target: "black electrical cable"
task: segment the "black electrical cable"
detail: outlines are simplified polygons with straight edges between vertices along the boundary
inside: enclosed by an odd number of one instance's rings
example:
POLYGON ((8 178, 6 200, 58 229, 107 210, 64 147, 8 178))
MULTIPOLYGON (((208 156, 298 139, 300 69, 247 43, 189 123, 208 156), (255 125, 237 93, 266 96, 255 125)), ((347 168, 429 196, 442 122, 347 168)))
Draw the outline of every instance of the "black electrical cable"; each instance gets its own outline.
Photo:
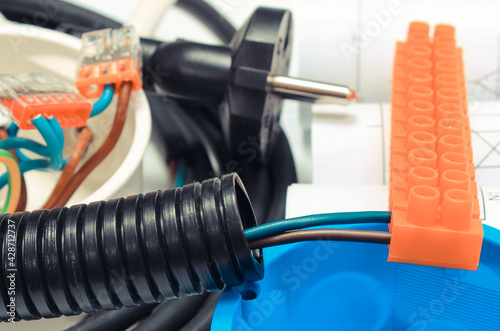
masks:
MULTIPOLYGON (((210 164, 212 172, 214 176, 221 176, 222 172, 222 167, 217 149, 212 142, 207 136, 203 130, 191 119, 191 117, 184 112, 180 111, 178 114, 183 120, 191 129, 191 133, 198 137, 203 147, 210 164)), ((172 107, 178 103, 174 100, 169 100, 172 107)))
POLYGON ((21 23, 31 24, 52 29, 57 29, 59 25, 65 23, 77 27, 82 27, 86 30, 97 30, 107 28, 119 28, 123 24, 91 11, 64 1, 58 0, 45 1, 35 0, 2 0, 0 3, 0 10, 7 19, 17 21, 21 23))
POLYGON ((272 187, 272 192, 271 205, 268 214, 264 221, 269 222, 279 220, 285 218, 285 211, 287 190, 290 185, 297 182, 297 177, 295 165, 292 152, 287 138, 284 132, 282 131, 276 133, 278 136, 275 147, 273 146, 270 164, 270 168, 272 187))
POLYGON ((290 231, 279 234, 266 237, 253 241, 249 242, 249 246, 253 249, 270 247, 305 241, 317 241, 321 240, 336 241, 348 241, 370 243, 390 244, 391 234, 392 233, 380 231, 357 230, 349 229, 317 229, 313 230, 306 230, 290 231))
MULTIPOLYGON (((82 7, 60 0, 43 1, 37 0, 2 0, 0 3, 0 10, 7 19, 20 22, 58 30, 78 36, 83 32, 108 28, 119 28, 123 24, 114 20, 82 7)), ((229 21, 207 2, 202 0, 179 0, 177 5, 184 10, 192 15, 204 24, 224 43, 228 44, 231 40, 236 31, 234 27, 229 21)))
MULTIPOLYGON (((184 107, 181 107, 177 101, 148 93, 149 103, 155 105, 151 109, 154 126, 164 138, 169 156, 169 160, 182 158, 188 161, 194 173, 193 179, 198 181, 215 176, 220 176, 222 173, 222 160, 218 149, 203 128, 198 124, 184 107)), ((216 133, 212 131, 212 136, 216 133)))
POLYGON ((212 293, 201 308, 199 312, 182 328, 181 327, 180 331, 210 331, 211 324, 216 307, 219 299, 222 294, 222 290, 221 292, 212 293))
POLYGON ((188 12, 195 17, 211 30, 224 44, 229 44, 236 32, 235 27, 222 15, 207 2, 203 0, 178 0, 177 5, 178 6, 188 12))
POLYGON ((138 321, 143 319, 150 315, 157 305, 158 304, 146 304, 138 307, 133 307, 110 311, 105 311, 93 314, 84 319, 83 321, 65 330, 67 331, 120 331, 125 330, 133 325, 138 321))
POLYGON ((148 99, 150 106, 154 128, 159 134, 163 140, 167 153, 167 163, 181 159, 185 160, 186 166, 192 167, 193 164, 197 166, 191 170, 196 170, 196 174, 192 176, 194 180, 202 180, 206 178, 206 175, 210 173, 210 165, 207 157, 203 150, 203 147, 197 136, 192 134, 192 130, 188 123, 183 120, 185 118, 178 114, 186 111, 184 108, 178 107, 177 103, 157 94, 147 93, 148 99))
POLYGON ((176 330, 180 329, 186 324, 197 314, 199 310, 210 295, 207 292, 199 296, 191 296, 182 298, 177 301, 167 301, 162 303, 152 312, 148 318, 137 325, 132 331, 153 331, 176 330))
MULTIPOLYGON (((274 154, 269 165, 265 165, 261 164, 258 158, 249 159, 250 163, 245 160, 236 160, 230 159, 229 162, 234 162, 239 166, 235 169, 231 165, 231 169, 236 170, 245 178, 246 186, 252 202, 256 215, 258 221, 282 219, 285 215, 285 204, 286 190, 288 186, 296 181, 296 175, 294 162, 290 147, 284 133, 281 131, 276 133, 279 136, 273 150, 274 154)), ((193 109, 189 109, 189 114, 193 114, 193 123, 187 124, 181 120, 180 126, 175 121, 170 119, 171 116, 176 116, 180 112, 187 112, 183 108, 190 106, 179 107, 178 102, 166 102, 172 107, 157 107, 152 108, 154 124, 163 127, 159 130, 164 132, 170 139, 175 139, 167 134, 179 128, 185 132, 191 132, 191 125, 200 125, 201 120, 198 114, 194 114, 193 109), (168 116, 168 120, 165 120, 165 116, 168 116)), ((211 318, 215 310, 216 304, 212 304, 210 309, 206 309, 197 314, 196 320, 204 320, 203 324, 208 329, 211 322, 211 318)), ((161 324, 165 329, 174 330, 168 320, 161 324)), ((169 303, 172 310, 176 309, 175 305, 181 303, 176 301, 169 303)), ((213 132, 209 135, 211 140, 215 139, 217 133, 213 132)), ((219 135, 218 139, 222 142, 222 137, 219 135)), ((205 127, 200 127, 200 129, 205 129, 205 127)), ((222 136, 222 131, 218 133, 222 136)))

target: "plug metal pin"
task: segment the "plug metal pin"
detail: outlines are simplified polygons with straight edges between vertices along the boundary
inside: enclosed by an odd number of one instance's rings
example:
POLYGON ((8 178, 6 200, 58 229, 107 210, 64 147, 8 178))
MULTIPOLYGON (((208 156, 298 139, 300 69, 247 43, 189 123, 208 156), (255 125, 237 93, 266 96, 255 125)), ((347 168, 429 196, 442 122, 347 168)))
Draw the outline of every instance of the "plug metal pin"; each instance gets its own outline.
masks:
POLYGON ((269 75, 267 81, 268 87, 272 92, 280 95, 285 98, 317 103, 332 103, 336 104, 347 105, 358 101, 359 98, 355 90, 349 86, 332 84, 295 78, 283 76, 269 75))

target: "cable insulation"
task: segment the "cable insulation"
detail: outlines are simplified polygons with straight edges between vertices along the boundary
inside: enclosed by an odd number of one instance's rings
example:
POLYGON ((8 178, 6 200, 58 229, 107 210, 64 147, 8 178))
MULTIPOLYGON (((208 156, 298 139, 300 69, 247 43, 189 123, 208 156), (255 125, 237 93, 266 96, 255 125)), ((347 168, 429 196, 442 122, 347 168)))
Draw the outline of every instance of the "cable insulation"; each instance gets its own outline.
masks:
MULTIPOLYGON (((23 175, 21 175, 21 189, 20 198, 18 204, 16 208, 16 212, 23 211, 26 209, 27 201, 27 194, 26 183, 23 175)), ((0 140, 3 140, 9 138, 9 130, 4 128, 0 128, 0 140)), ((10 152, 12 154, 16 157, 17 162, 19 163, 19 158, 17 154, 16 150, 12 149, 10 152)))
POLYGON ((206 1, 202 0, 178 0, 177 6, 183 9, 195 17, 211 30, 224 44, 229 44, 236 32, 235 27, 222 15, 206 1))
POLYGON ((220 292, 211 293, 207 299, 196 315, 184 326, 179 331, 210 331, 210 328, 214 313, 219 299, 222 294, 222 291, 218 291, 220 292))
POLYGON ((52 116, 47 119, 47 120, 55 134, 59 142, 59 145, 61 149, 61 152, 64 146, 65 142, 65 139, 63 131, 61 126, 59 122, 55 117, 52 116))
POLYGON ((254 249, 270 247, 306 241, 319 241, 323 240, 328 241, 346 241, 370 243, 390 244, 391 235, 389 232, 361 230, 343 229, 316 229, 314 230, 306 230, 292 231, 266 237, 253 241, 249 242, 250 249, 254 249))
MULTIPOLYGON (((8 136, 11 137, 16 137, 19 130, 19 127, 17 126, 15 122, 12 122, 7 129, 8 136)), ((16 157, 17 157, 19 162, 22 162, 31 159, 24 155, 19 148, 15 149, 14 149, 16 157)), ((9 138, 7 137, 5 137, 4 139, 9 138)))
MULTIPOLYGON (((192 134, 198 137, 202 146, 205 151, 211 168, 212 168, 213 176, 217 177, 222 175, 222 170, 221 159, 217 150, 212 141, 208 138, 207 134, 203 131, 189 115, 181 110, 177 112, 177 113, 189 128, 192 134)), ((176 108, 181 106, 175 101, 173 100, 168 100, 169 107, 176 108)))
POLYGON ((137 307, 123 308, 119 310, 105 311, 93 314, 79 323, 65 330, 68 331, 94 331, 98 330, 113 331, 122 331, 127 329, 135 324, 139 320, 146 318, 157 305, 155 304, 145 304, 137 307))
POLYGON ((115 85, 113 84, 105 84, 103 90, 103 91, 100 97, 93 105, 90 117, 93 117, 102 113, 109 106, 113 99, 115 89, 115 85))
MULTIPOLYGON (((22 162, 19 163, 19 167, 21 174, 23 174, 29 171, 47 168, 50 165, 49 160, 45 159, 33 159, 35 160, 30 160, 22 162)), ((6 173, 1 176, 0 177, 0 189, 4 187, 4 186, 8 184, 8 177, 7 173, 6 173)))
POLYGON ((288 231, 301 229, 310 227, 328 225, 338 225, 364 223, 390 223, 391 217, 391 212, 370 211, 365 212, 349 212, 312 215, 282 220, 264 224, 245 230, 245 236, 247 241, 251 241, 288 231))
POLYGON ((53 129, 47 120, 43 116, 39 115, 32 119, 32 123, 38 130, 42 136, 46 143, 48 150, 50 154, 50 167, 55 170, 58 170, 62 168, 63 161, 62 154, 62 146, 57 133, 53 129))
POLYGON ((191 320, 198 312, 206 300, 209 296, 209 293, 205 292, 204 294, 197 296, 191 296, 185 297, 172 301, 166 301, 160 304, 151 314, 148 318, 136 326, 132 331, 152 331, 177 330, 181 328, 191 320))
POLYGON ((182 159, 180 159, 177 163, 177 173, 176 173, 174 186, 182 186, 185 184, 186 180, 186 165, 184 160, 182 159))
POLYGON ((90 129, 85 126, 80 133, 77 141, 72 151, 68 162, 64 168, 60 177, 53 191, 45 205, 42 207, 45 209, 49 209, 54 207, 54 203, 57 198, 65 188, 68 183, 73 175, 77 167, 84 155, 90 142, 92 137, 92 133, 90 129))
POLYGON ((116 113, 112 127, 106 139, 100 147, 83 165, 72 177, 65 188, 53 203, 54 206, 61 206, 65 205, 74 193, 91 172, 108 156, 115 146, 122 132, 126 119, 128 111, 132 86, 132 82, 126 81, 121 84, 119 91, 118 104, 116 113))
POLYGON ((12 136, 8 138, 0 141, 0 149, 10 150, 11 149, 25 149, 44 157, 50 157, 50 153, 47 147, 39 143, 27 138, 21 137, 12 137, 12 136))
POLYGON ((8 190, 7 196, 3 207, 0 212, 2 214, 15 212, 20 198, 21 190, 21 173, 16 159, 13 154, 6 150, 0 150, 0 163, 3 163, 7 169, 8 190))

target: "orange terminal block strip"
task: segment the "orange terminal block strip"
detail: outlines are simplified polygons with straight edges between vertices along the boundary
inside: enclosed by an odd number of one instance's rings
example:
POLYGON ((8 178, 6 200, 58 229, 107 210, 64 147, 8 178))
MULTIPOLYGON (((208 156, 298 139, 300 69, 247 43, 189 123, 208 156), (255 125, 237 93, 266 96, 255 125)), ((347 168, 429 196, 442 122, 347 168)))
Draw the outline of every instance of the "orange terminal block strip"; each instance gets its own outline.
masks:
POLYGON ((479 262, 483 237, 483 231, 477 196, 478 192, 474 169, 463 63, 462 49, 456 46, 454 26, 442 24, 435 25, 432 41, 429 35, 429 24, 422 22, 411 22, 406 42, 397 42, 393 72, 391 133, 390 186, 389 208, 393 212, 389 228, 392 236, 389 248, 389 261, 459 269, 476 270, 479 262))

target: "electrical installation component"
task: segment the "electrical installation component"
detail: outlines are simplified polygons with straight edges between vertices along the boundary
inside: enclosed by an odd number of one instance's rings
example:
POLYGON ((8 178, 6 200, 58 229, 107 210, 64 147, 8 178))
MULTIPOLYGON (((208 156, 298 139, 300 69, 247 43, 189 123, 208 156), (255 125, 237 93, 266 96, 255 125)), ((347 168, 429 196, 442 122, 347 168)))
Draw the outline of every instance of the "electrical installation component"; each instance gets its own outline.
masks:
POLYGON ((130 81, 132 84, 132 91, 138 90, 142 88, 142 66, 141 49, 139 40, 132 26, 124 26, 117 29, 106 29, 84 33, 82 36, 82 47, 80 55, 80 65, 77 71, 77 79, 75 84, 78 89, 85 97, 90 99, 100 97, 103 93, 105 84, 113 84, 116 86, 115 93, 117 93, 120 84, 125 81, 130 81))
POLYGON ((52 203, 51 207, 62 206, 66 204, 71 197, 84 181, 94 170, 109 154, 114 148, 120 137, 124 127, 128 112, 132 86, 132 82, 126 81, 121 84, 119 89, 117 109, 112 126, 106 138, 96 152, 90 156, 77 171, 73 173, 69 179, 65 178, 66 182, 64 186, 59 185, 60 190, 55 190, 49 199, 52 203))
MULTIPOLYGON (((25 116, 29 119, 29 124, 38 130, 46 142, 46 146, 26 138, 15 137, 23 125, 12 122, 8 131, 10 137, 0 141, 0 148, 7 149, 14 149, 20 162, 19 167, 22 174, 27 171, 49 167, 55 170, 64 170, 53 192, 44 206, 48 208, 64 205, 78 188, 83 181, 105 158, 114 147, 121 134, 127 114, 131 90, 137 85, 137 78, 140 86, 140 77, 135 78, 135 83, 125 76, 118 77, 124 80, 109 82, 106 77, 102 78, 103 84, 100 97, 93 105, 85 101, 87 108, 84 121, 77 122, 79 127, 84 126, 87 117, 98 115, 106 109, 112 101, 117 83, 119 87, 115 92, 119 93, 117 112, 114 122, 108 137, 94 155, 76 172, 76 167, 83 157, 93 133, 87 128, 83 127, 78 141, 69 159, 63 159, 62 153, 65 142, 64 136, 60 122, 65 123, 65 118, 60 112, 48 111, 41 113, 31 113, 25 116), (33 160, 25 156, 20 149, 27 149, 49 159, 33 160), (71 162, 69 167, 65 167, 67 162, 71 162)), ((16 74, 17 81, 10 76, 1 76, 0 84, 10 84, 4 89, 5 93, 11 96, 15 93, 23 93, 39 91, 63 92, 68 87, 44 74, 28 74, 16 74)), ((114 31, 107 31, 113 38, 114 52, 108 51, 119 60, 132 55, 129 59, 137 64, 136 58, 140 53, 137 49, 137 45, 133 43, 134 33, 133 28, 125 28, 114 31)), ((84 59, 88 64, 92 59, 103 60, 105 49, 91 48, 88 41, 83 48, 84 59)), ((99 31, 94 34, 90 33, 87 39, 94 41, 94 46, 110 40, 102 37, 103 31, 99 31)), ((0 178, 0 188, 7 183, 8 173, 0 178)), ((74 124, 74 117, 70 117, 74 124)))
POLYGON ((15 162, 15 171, 11 169, 13 166, 7 166, 7 172, 0 176, 0 189, 8 184, 8 194, 4 209, 7 208, 8 212, 22 211, 25 209, 27 201, 27 192, 23 174, 28 171, 50 167, 55 170, 59 170, 65 166, 66 162, 63 158, 62 151, 64 144, 64 135, 57 119, 53 117, 46 119, 41 115, 37 115, 31 121, 38 130, 47 144, 46 146, 32 140, 25 138, 16 137, 19 128, 16 124, 12 122, 8 130, 2 128, 1 132, 0 151, 4 151, 12 158, 3 157, 11 163, 15 162), (27 149, 35 153, 50 159, 30 159, 23 154, 19 149, 27 149), (12 148, 13 155, 4 150, 12 148), (19 176, 12 175, 19 172, 19 176))
POLYGON ((26 130, 35 128, 32 119, 40 115, 47 117, 51 116, 56 117, 62 127, 79 127, 84 126, 91 112, 92 106, 86 99, 71 87, 59 81, 55 78, 45 73, 20 73, 22 74, 8 75, 6 74, 0 75, 0 98, 4 107, 1 109, 16 123, 19 128, 26 130))
POLYGON ((412 22, 409 27, 407 42, 397 42, 393 78, 390 195, 390 207, 392 214, 390 229, 392 236, 389 252, 389 261, 402 262, 463 269, 475 270, 479 262, 483 237, 483 229, 479 214, 478 192, 472 160, 471 135, 468 117, 462 50, 455 45, 454 27, 447 25, 436 25, 433 40, 429 39, 429 25, 422 22, 412 22))
MULTIPOLYGON (((398 331, 485 330, 496 329, 500 322, 500 288, 500 230, 485 225, 485 236, 480 264, 476 271, 461 270, 402 263, 387 263, 388 249, 383 240, 380 244, 339 241, 339 233, 333 232, 338 241, 312 241, 265 248, 263 252, 265 263, 265 276, 263 280, 226 289, 220 298, 210 329, 219 331, 323 330, 394 330, 398 331)), ((333 227, 330 231, 371 231, 382 234, 387 230, 387 224, 353 224, 333 227)))
POLYGON ((233 173, 222 177, 171 189, 86 205, 82 204, 69 207, 1 215, 0 220, 0 246, 3 252, 0 276, 5 278, 16 270, 16 294, 9 294, 7 281, 0 284, 0 319, 4 321, 12 318, 7 305, 14 299, 16 304, 14 320, 46 318, 134 306, 178 298, 183 296, 200 294, 206 291, 216 291, 228 286, 240 285, 245 281, 255 281, 263 278, 262 253, 260 249, 250 250, 244 236, 244 229, 255 226, 256 220, 245 189, 238 176, 233 173), (4 259, 12 241, 8 239, 7 230, 14 228, 15 263, 10 264, 4 259))
POLYGON ((63 173, 52 195, 44 206, 48 208, 65 205, 74 193, 91 172, 101 163, 114 148, 120 137, 124 127, 128 112, 130 96, 133 90, 142 89, 141 62, 142 64, 140 45, 133 26, 125 26, 118 29, 107 29, 85 33, 82 36, 81 65, 78 70, 75 84, 84 95, 89 98, 100 97, 93 105, 90 117, 98 115, 107 108, 112 100, 114 93, 118 93, 118 105, 113 124, 106 139, 96 152, 75 173, 75 167, 84 155, 76 154, 83 146, 87 146, 91 137, 91 132, 84 133, 81 143, 72 155, 72 167, 63 173))
POLYGON ((87 151, 88 146, 91 140, 93 135, 92 131, 89 128, 85 127, 81 130, 76 143, 72 151, 67 163, 63 169, 58 181, 51 195, 48 200, 43 207, 45 209, 55 207, 56 200, 65 189, 67 184, 68 184, 76 170, 77 167, 87 151))
POLYGON ((8 190, 4 205, 1 210, 0 213, 11 213, 15 212, 21 195, 21 173, 15 157, 9 152, 5 150, 0 149, 0 162, 7 168, 8 184, 8 190))
POLYGON ((347 213, 323 214, 313 215, 277 221, 261 225, 245 230, 245 236, 248 241, 252 241, 260 239, 289 231, 318 226, 331 225, 361 224, 364 223, 389 223, 391 218, 391 212, 345 212, 347 213))
POLYGON ((358 100, 356 92, 350 87, 287 77, 290 61, 292 37, 292 20, 290 11, 267 8, 258 8, 244 25, 235 35, 229 46, 215 46, 184 41, 161 44, 151 57, 149 67, 155 69, 157 74, 154 85, 157 90, 171 97, 206 104, 218 105, 223 130, 227 146, 233 155, 239 155, 250 137, 259 146, 258 150, 263 160, 269 160, 269 154, 277 139, 279 130, 279 120, 283 98, 291 98, 303 101, 348 104, 358 100))
MULTIPOLYGON (((110 20, 87 10, 68 3, 57 0, 57 15, 49 15, 47 24, 43 24, 45 29, 30 27, 37 30, 37 35, 43 36, 43 41, 55 39, 51 45, 51 49, 60 43, 65 44, 61 51, 69 50, 71 55, 77 43, 75 39, 66 37, 60 32, 68 33, 80 37, 82 33, 97 29, 110 28, 119 28, 123 23, 110 20), (59 33, 52 33, 47 29, 55 29, 59 33)), ((132 155, 142 155, 142 144, 147 141, 149 134, 149 110, 146 106, 147 102, 141 92, 131 109, 136 111, 127 118, 127 122, 132 119, 132 123, 127 123, 124 133, 131 129, 128 124, 135 126, 133 141, 131 148, 123 157, 127 166, 123 163, 111 177, 114 167, 100 167, 95 170, 100 173, 90 182, 105 177, 109 178, 102 187, 90 194, 94 198, 116 194, 116 189, 124 189, 120 186, 128 181, 140 157, 134 159, 132 155)), ((169 144, 167 148, 169 160, 186 160, 186 181, 191 182, 195 179, 199 181, 223 172, 212 172, 209 165, 205 166, 205 154, 203 149, 199 148, 193 153, 192 148, 197 145, 198 132, 191 130, 192 125, 178 125, 169 114, 173 113, 163 101, 169 99, 161 98, 162 102, 156 104, 150 103, 151 108, 156 107, 158 113, 168 122, 172 123, 174 130, 167 129, 173 134, 174 138, 165 139, 174 143, 175 149, 169 144), (185 143, 183 139, 178 138, 182 135, 188 137, 189 142, 185 143)), ((267 203, 262 206, 258 201, 254 201, 255 205, 262 215, 271 211, 278 216, 260 216, 259 219, 280 219, 284 217, 284 195, 278 194, 280 190, 285 191, 288 182, 284 174, 293 174, 292 182, 296 180, 291 153, 286 139, 280 139, 274 154, 277 162, 271 161, 273 168, 279 169, 279 177, 266 178, 265 182, 261 180, 249 186, 258 186, 258 191, 250 187, 249 191, 260 196, 267 203), (281 170, 286 167, 286 171, 281 170)), ((153 323, 155 314, 162 319, 161 323, 168 323, 162 329, 180 329, 184 324, 192 330, 209 324, 218 296, 216 292, 214 295, 189 297, 179 300, 166 302, 169 308, 167 314, 162 314, 155 309, 151 318, 153 323), (209 298, 206 303, 213 309, 207 309, 203 301, 197 305, 187 305, 190 299, 209 298), (175 318, 167 318, 171 313, 175 318)), ((193 125, 208 137, 210 143, 216 146, 218 162, 224 166, 227 161, 227 152, 223 147, 219 149, 223 136, 217 123, 216 113, 206 112, 207 107, 191 106, 183 104, 181 111, 194 119, 193 125), (203 119, 194 112, 195 107, 205 112, 203 119), (216 131, 210 131, 210 127, 216 127, 216 131)), ((177 4, 200 20, 227 40, 232 38, 234 29, 228 21, 206 2, 202 1, 180 0, 177 4)), ((10 20, 18 19, 23 23, 31 22, 38 25, 39 4, 30 0, 21 0, 0 4, 2 12, 10 20)), ((126 328, 123 323, 126 319, 132 325, 147 315, 142 306, 128 309, 128 314, 123 310, 106 311, 103 316, 109 324, 99 325, 110 330, 122 330, 126 328), (142 315, 135 312, 142 311, 142 315)), ((85 181, 81 190, 72 198, 82 199, 90 193, 87 189, 89 182, 85 181)), ((142 39, 143 51, 147 52, 149 41, 157 45, 159 41, 142 39)), ((129 138, 117 143, 115 148, 124 149, 129 138)), ((81 327, 84 328, 90 320, 85 318, 81 327)), ((144 68, 145 76, 154 72, 144 68)), ((105 115, 109 117, 114 110, 109 109, 105 115)), ((95 121, 88 127, 93 130, 96 123, 100 123, 95 121)), ((24 45, 31 49, 32 42, 24 45)), ((38 202, 40 196, 29 203, 38 202)), ((148 93, 148 99, 156 94, 148 93)), ((247 176, 256 176, 254 171, 247 176)), ((38 54, 35 46, 34 52, 29 54, 38 54)), ((264 173, 268 169, 262 169, 259 173, 264 173)), ((54 320, 54 324, 65 322, 54 320)), ((114 152, 109 157, 116 158, 114 152)), ((72 130, 68 133, 78 134, 72 130)), ((67 145, 64 151, 69 152, 67 145)), ((146 82, 151 81, 151 75, 146 82)), ((91 150, 88 156, 93 156, 91 150)), ((117 155, 120 160, 123 155, 117 155)), ((232 171, 227 168, 222 171, 232 171)), ((135 187, 139 184, 129 184, 135 187)), ((24 36, 21 31, 19 37, 24 36)), ((248 172, 243 169, 242 174, 248 172)), ((153 330, 145 326, 146 330, 153 330)), ((71 164, 69 159, 67 167, 71 164)), ((116 91, 121 87, 116 86, 116 91)), ((256 168, 252 163, 252 169, 256 168)), ((58 46, 56 52, 60 51, 58 46)))

